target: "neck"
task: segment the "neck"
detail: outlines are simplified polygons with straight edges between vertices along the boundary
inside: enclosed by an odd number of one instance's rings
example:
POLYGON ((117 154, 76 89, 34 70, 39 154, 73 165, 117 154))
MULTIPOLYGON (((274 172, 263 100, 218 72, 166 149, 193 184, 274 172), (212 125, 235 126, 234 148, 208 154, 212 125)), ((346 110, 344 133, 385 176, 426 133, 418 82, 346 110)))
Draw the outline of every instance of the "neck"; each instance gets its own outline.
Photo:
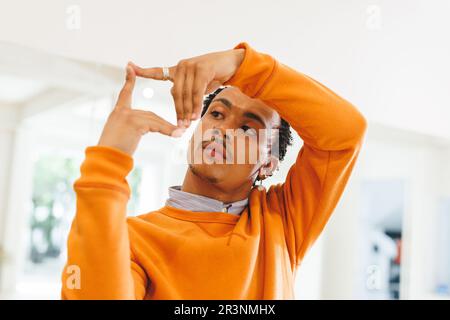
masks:
POLYGON ((226 188, 220 183, 214 183, 205 178, 201 177, 197 175, 192 172, 191 168, 188 168, 181 189, 183 191, 211 198, 225 203, 229 203, 245 199, 248 197, 251 190, 251 186, 245 184, 240 187, 226 188))

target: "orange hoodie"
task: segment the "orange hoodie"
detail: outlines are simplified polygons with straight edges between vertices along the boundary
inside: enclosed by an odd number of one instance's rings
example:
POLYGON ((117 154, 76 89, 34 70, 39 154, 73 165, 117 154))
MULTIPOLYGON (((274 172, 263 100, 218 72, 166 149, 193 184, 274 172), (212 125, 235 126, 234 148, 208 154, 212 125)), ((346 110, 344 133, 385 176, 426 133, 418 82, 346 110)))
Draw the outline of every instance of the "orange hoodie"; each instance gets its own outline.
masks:
POLYGON ((133 167, 133 158, 113 148, 95 146, 86 148, 86 157, 81 167, 81 176, 74 184, 77 197, 77 209, 68 240, 68 256, 62 279, 62 298, 67 299, 294 299, 293 288, 296 271, 305 254, 322 231, 344 189, 356 160, 366 127, 366 120, 352 105, 315 80, 284 65, 268 55, 255 51, 246 43, 241 43, 234 48, 245 48, 245 57, 237 72, 226 84, 239 87, 248 96, 260 99, 277 111, 301 137, 304 143, 283 184, 272 185, 267 191, 254 188, 249 195, 249 205, 239 216, 221 212, 193 212, 166 206, 138 217, 126 218, 126 207, 130 192, 126 177, 133 167))

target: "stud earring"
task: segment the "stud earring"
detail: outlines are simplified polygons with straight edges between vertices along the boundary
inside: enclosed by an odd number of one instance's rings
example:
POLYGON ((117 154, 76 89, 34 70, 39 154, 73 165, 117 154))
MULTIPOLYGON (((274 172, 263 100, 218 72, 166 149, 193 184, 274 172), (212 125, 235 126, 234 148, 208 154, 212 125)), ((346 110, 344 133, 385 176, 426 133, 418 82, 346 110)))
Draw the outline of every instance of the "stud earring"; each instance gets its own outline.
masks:
POLYGON ((263 191, 264 190, 264 186, 262 185, 262 181, 266 178, 265 174, 260 180, 260 185, 259 183, 258 189, 259 191, 263 191))

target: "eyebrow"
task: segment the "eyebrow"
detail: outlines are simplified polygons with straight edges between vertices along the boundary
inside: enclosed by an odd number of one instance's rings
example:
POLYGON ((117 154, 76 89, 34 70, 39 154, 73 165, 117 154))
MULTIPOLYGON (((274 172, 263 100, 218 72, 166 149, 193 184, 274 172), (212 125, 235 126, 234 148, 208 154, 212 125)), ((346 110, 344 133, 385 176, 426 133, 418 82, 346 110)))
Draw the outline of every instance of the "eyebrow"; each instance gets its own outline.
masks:
MULTIPOLYGON (((266 125, 265 123, 260 116, 254 113, 250 112, 245 112, 243 116, 257 121, 263 126, 266 127, 266 125)), ((224 98, 217 98, 212 101, 214 102, 220 102, 226 106, 227 108, 231 109, 232 105, 233 106, 231 102, 228 100, 224 98)))

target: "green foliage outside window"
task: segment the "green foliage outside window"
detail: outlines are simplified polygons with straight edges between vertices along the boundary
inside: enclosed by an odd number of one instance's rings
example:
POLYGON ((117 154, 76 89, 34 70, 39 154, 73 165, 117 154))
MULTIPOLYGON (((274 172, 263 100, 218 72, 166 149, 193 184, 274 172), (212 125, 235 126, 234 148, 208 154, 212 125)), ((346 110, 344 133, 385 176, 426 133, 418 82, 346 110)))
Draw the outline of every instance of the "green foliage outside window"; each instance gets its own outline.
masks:
MULTIPOLYGON (((30 243, 30 260, 34 263, 40 263, 49 258, 55 258, 59 257, 66 244, 67 232, 75 212, 76 199, 73 184, 79 176, 79 169, 80 163, 73 158, 50 155, 40 157, 34 167, 33 186, 31 216, 30 226, 31 230, 30 243)), ((128 212, 136 212, 140 194, 139 189, 142 173, 140 168, 135 168, 128 177, 129 184, 132 192, 130 200, 128 204, 128 212)))

